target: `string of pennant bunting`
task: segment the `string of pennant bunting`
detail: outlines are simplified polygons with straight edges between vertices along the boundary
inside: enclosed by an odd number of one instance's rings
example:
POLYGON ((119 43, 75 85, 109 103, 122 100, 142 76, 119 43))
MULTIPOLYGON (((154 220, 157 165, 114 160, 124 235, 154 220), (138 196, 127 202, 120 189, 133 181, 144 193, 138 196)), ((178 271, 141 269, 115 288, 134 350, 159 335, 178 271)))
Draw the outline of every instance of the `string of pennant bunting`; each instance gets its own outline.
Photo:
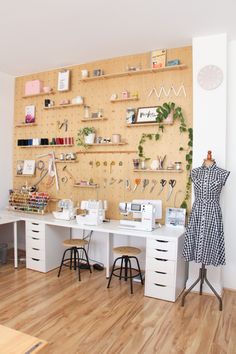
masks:
POLYGON ((154 93, 159 101, 163 95, 164 98, 165 97, 171 97, 171 95, 175 95, 177 97, 181 95, 182 95, 186 98, 187 97, 185 88, 184 84, 182 84, 177 88, 176 88, 172 85, 171 87, 167 89, 162 85, 160 86, 159 90, 154 87, 153 87, 151 91, 149 92, 148 97, 149 99, 154 93))

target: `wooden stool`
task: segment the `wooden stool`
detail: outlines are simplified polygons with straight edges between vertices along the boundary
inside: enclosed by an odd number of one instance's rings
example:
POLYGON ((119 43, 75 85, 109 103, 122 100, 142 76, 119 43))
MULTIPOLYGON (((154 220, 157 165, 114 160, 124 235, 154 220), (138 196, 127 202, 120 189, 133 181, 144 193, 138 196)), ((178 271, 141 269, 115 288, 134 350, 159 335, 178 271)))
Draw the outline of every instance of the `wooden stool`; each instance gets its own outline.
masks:
POLYGON ((79 281, 81 281, 80 270, 81 265, 80 264, 81 261, 85 261, 89 268, 90 272, 91 273, 92 273, 87 253, 85 248, 84 248, 88 243, 88 241, 83 239, 67 239, 63 241, 63 245, 67 247, 68 247, 64 252, 58 274, 58 278, 59 277, 61 272, 62 266, 70 267, 71 270, 72 268, 72 263, 75 271, 76 269, 77 267, 78 269, 78 275, 79 281), (79 253, 79 251, 82 251, 85 256, 85 260, 84 258, 80 258, 79 253), (70 256, 69 258, 65 258, 67 252, 70 252, 70 256), (69 260, 69 266, 67 263, 69 260), (77 260, 78 258, 78 262, 77 264, 77 260))
POLYGON ((128 278, 130 280, 131 294, 133 294, 133 278, 139 275, 141 280, 142 285, 143 285, 143 281, 139 263, 138 258, 135 256, 142 252, 139 248, 133 247, 126 246, 122 247, 117 247, 113 248, 113 252, 121 255, 121 256, 115 259, 109 279, 107 287, 108 289, 110 286, 111 280, 113 275, 120 278, 118 280, 125 279, 126 282, 128 278), (131 267, 131 259, 135 259, 137 264, 137 269, 131 267), (117 268, 115 268, 116 264, 118 260, 121 260, 121 266, 117 268), (136 271, 136 274, 132 275, 132 271, 136 271), (128 276, 128 272, 129 270, 129 274, 128 276), (120 274, 116 274, 116 272, 118 273, 120 274), (123 274, 124 271, 124 276, 123 274))

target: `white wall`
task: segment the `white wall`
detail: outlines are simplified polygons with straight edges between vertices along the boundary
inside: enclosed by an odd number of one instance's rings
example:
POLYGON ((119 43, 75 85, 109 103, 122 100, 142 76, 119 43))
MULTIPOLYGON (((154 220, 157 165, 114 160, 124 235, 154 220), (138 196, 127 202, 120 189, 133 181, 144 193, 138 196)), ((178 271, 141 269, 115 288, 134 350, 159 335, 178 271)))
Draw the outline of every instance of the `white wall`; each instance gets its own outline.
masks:
POLYGON ((13 155, 13 126, 14 104, 14 77, 0 72, 0 169, 1 173, 0 180, 0 208, 7 206, 8 196, 8 191, 12 186, 13 155))
POLYGON ((225 230, 226 252, 226 265, 223 269, 223 286, 226 288, 236 289, 236 244, 235 221, 235 215, 236 209, 235 204, 236 190, 235 192, 236 184, 236 159, 235 155, 236 147, 235 141, 236 137, 236 107, 235 103, 236 85, 236 41, 229 42, 228 51, 228 113, 227 126, 226 155, 227 153, 226 163, 227 169, 231 171, 226 188, 225 199, 225 230))
MULTIPOLYGON (((226 164, 226 128, 227 106, 227 37, 225 33, 218 35, 194 38, 193 41, 193 167, 197 167, 202 165, 203 160, 206 156, 208 150, 212 150, 215 159, 219 167, 225 168, 226 164), (206 65, 211 65, 211 64, 219 66, 222 69, 224 77, 223 83, 216 89, 207 91, 201 88, 197 81, 197 76, 200 69, 206 65)), ((208 278, 219 293, 221 293, 223 284, 221 267, 208 267, 208 278)), ((199 264, 195 264, 194 262, 190 262, 188 283, 187 281, 187 288, 191 285, 198 276, 199 268, 199 264)), ((225 194, 224 190, 221 197, 222 204, 224 204, 225 194)), ((202 291, 211 292, 207 285, 202 291)), ((198 290, 197 286, 194 290, 198 290)))
MULTIPOLYGON (((13 155, 13 126, 14 104, 14 77, 0 72, 0 174, 0 208, 5 208, 8 203, 8 190, 12 187, 13 155)), ((1 238, 0 242, 11 241, 8 237, 9 234, 12 234, 12 227, 7 225, 0 228, 1 238)))

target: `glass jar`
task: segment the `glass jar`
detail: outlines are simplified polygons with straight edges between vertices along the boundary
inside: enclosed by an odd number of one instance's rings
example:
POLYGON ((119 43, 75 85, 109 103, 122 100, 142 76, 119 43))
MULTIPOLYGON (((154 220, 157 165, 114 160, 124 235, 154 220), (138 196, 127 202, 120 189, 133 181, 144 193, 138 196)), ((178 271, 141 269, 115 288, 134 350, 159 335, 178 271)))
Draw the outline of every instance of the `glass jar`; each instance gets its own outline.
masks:
POLYGON ((181 170, 182 168, 182 162, 175 162, 175 169, 177 170, 181 170))
POLYGON ((84 118, 86 119, 90 118, 89 106, 84 106, 84 118))

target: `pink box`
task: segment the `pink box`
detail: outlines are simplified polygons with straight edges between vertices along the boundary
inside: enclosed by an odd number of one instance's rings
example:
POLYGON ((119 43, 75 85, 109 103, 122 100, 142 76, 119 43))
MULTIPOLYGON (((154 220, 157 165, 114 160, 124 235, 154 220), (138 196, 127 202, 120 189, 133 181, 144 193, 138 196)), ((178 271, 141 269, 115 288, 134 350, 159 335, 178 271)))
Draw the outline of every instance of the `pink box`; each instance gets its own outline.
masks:
POLYGON ((27 81, 25 84, 25 95, 32 95, 41 93, 43 90, 43 82, 39 80, 33 80, 31 81, 27 81))

